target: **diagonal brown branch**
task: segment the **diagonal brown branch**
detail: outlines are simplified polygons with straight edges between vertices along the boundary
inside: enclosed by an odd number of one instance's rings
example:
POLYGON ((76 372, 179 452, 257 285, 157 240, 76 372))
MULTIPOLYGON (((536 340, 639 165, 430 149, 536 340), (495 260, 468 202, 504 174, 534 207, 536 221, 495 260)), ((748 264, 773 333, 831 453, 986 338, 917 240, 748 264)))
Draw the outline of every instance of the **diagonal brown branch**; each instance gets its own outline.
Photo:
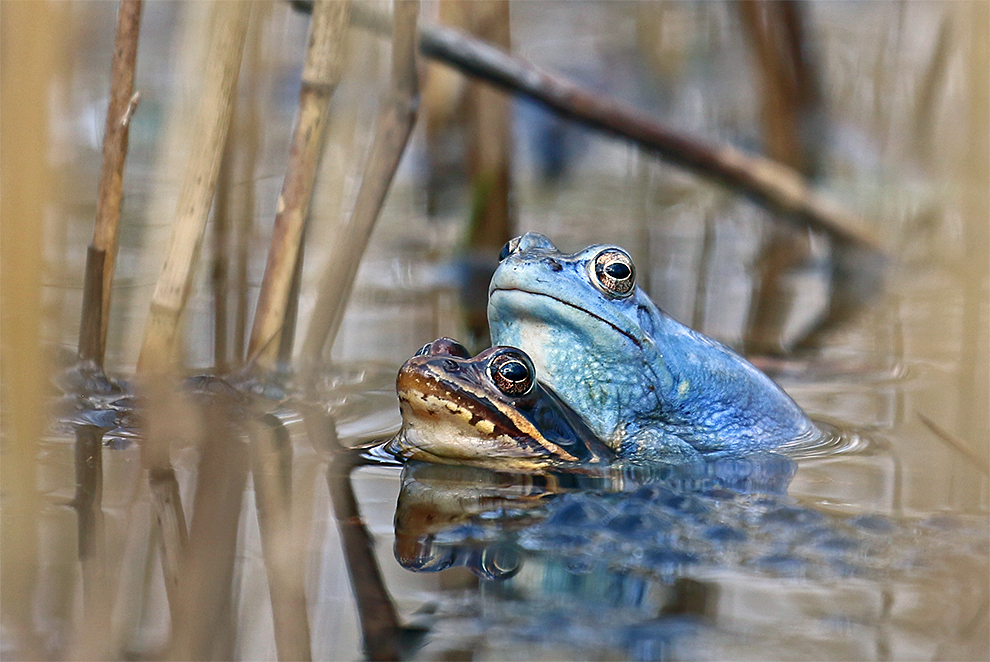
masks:
MULTIPOLYGON (((824 198, 810 188, 803 177, 792 169, 770 159, 748 154, 728 144, 709 143, 686 136, 656 121, 653 117, 615 99, 593 93, 565 79, 452 29, 438 26, 422 26, 419 32, 419 49, 424 56, 439 60, 470 76, 479 78, 510 92, 531 98, 564 117, 632 142, 670 162, 750 196, 758 203, 778 213, 774 218, 820 231, 839 243, 852 243, 880 253, 880 244, 861 218, 824 198)), ((360 4, 351 12, 354 24, 382 33, 392 31, 389 18, 360 4)))

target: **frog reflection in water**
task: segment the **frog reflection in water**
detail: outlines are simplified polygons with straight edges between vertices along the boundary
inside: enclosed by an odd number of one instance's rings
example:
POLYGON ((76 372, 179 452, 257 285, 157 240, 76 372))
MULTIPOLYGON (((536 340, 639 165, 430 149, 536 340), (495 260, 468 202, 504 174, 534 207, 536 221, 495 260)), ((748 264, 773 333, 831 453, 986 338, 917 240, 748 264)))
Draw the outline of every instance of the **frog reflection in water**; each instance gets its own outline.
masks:
POLYGON ((819 431, 792 399, 758 369, 727 347, 683 325, 664 313, 636 285, 634 263, 625 251, 615 246, 595 245, 573 254, 562 253, 542 234, 528 233, 509 242, 503 249, 489 289, 488 315, 493 343, 521 348, 530 356, 540 379, 580 414, 597 436, 621 457, 638 463, 748 453, 817 438, 819 431))
POLYGON ((472 358, 467 350, 454 340, 443 338, 426 345, 400 368, 397 379, 397 389, 403 421, 401 433, 390 443, 391 450, 399 456, 433 462, 461 464, 524 472, 570 467, 606 466, 615 455, 596 438, 583 421, 549 389, 538 383, 531 361, 525 353, 510 347, 492 347, 472 358))

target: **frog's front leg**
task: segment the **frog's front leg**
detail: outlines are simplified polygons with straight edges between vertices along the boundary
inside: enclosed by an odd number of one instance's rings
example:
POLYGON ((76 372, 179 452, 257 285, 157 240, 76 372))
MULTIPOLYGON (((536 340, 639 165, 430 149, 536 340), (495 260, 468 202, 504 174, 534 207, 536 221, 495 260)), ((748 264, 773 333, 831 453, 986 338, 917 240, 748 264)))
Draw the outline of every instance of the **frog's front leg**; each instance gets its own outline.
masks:
POLYGON ((704 456, 688 443, 675 435, 658 428, 644 428, 629 432, 619 445, 618 456, 633 463, 660 464, 680 464, 700 460, 704 456))

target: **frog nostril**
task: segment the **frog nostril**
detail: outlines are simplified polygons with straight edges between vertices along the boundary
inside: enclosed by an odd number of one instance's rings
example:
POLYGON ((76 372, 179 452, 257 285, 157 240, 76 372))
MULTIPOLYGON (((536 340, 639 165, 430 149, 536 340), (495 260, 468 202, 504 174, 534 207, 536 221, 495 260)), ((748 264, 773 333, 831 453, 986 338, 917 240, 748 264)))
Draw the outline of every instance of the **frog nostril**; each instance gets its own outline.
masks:
POLYGON ((559 272, 562 270, 562 266, 556 259, 552 258, 545 258, 543 261, 549 266, 551 270, 555 272, 559 272))

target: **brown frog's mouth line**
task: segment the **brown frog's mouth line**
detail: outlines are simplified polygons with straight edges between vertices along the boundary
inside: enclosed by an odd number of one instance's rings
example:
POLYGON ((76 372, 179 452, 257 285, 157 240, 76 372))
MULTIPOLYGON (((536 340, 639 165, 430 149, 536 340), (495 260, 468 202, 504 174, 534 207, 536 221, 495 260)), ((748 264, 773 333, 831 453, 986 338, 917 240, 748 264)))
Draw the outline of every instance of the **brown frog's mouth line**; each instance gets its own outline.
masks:
POLYGON ((586 314, 608 325, 631 340, 638 348, 642 348, 642 342, 628 332, 620 328, 613 323, 588 310, 554 296, 547 294, 526 290, 519 288, 503 288, 497 287, 492 290, 490 295, 500 291, 505 292, 516 291, 531 295, 549 298, 562 304, 586 314))

